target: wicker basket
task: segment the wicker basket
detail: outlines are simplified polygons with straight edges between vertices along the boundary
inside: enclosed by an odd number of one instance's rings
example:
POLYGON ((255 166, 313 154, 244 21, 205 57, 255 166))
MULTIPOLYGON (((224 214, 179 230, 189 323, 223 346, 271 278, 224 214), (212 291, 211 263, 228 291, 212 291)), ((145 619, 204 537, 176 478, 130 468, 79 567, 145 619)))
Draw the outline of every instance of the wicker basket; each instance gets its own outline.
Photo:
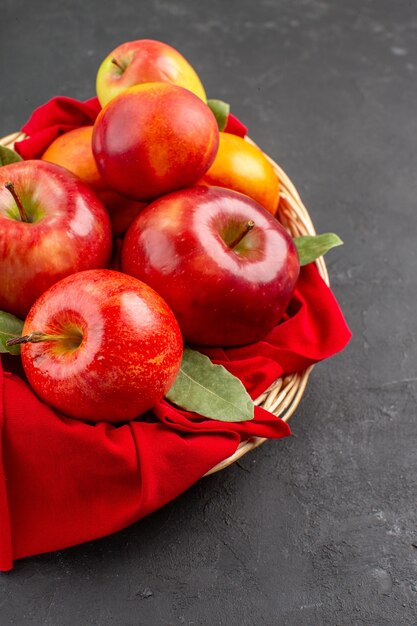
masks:
MULTIPOLYGON (((313 365, 304 371, 278 379, 260 396, 255 400, 255 404, 261 406, 275 415, 280 416, 282 420, 287 422, 296 409, 304 392, 313 365)), ((294 185, 285 173, 272 159, 265 155, 268 160, 272 165, 280 181, 280 196, 277 215, 280 221, 293 237, 304 235, 315 235, 315 230, 309 215, 294 185)), ((235 453, 212 468, 206 476, 224 469, 255 448, 265 442, 265 438, 253 437, 241 443, 235 453)), ((12 148, 15 142, 26 138, 23 133, 15 132, 0 140, 0 144, 12 148)), ((323 256, 315 262, 320 274, 328 286, 329 279, 323 256)), ((250 139, 246 138, 249 143, 256 145, 250 139)))

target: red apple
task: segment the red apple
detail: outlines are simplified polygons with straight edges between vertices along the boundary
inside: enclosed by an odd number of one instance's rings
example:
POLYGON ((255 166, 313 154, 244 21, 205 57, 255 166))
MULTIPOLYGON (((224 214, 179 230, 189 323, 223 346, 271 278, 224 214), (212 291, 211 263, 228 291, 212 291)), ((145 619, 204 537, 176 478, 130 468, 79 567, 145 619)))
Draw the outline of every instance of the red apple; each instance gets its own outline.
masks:
POLYGON ((0 168, 0 309, 24 318, 35 300, 53 284, 69 274, 86 269, 105 267, 109 259, 111 251, 111 229, 108 215, 102 203, 88 185, 62 167, 40 161, 21 161, 0 168))
POLYGON ((164 396, 171 386, 179 370, 182 354, 182 338, 176 319, 167 305, 155 291, 135 278, 110 270, 91 270, 74 274, 55 284, 39 298, 29 312, 23 329, 22 346, 22 359, 25 372, 31 385, 40 398, 55 408, 72 417, 95 422, 99 421, 118 422, 132 419, 149 409, 164 396))
POLYGON ((111 188, 135 200, 149 200, 171 191, 192 185, 207 171, 214 159, 218 148, 219 136, 217 122, 209 107, 196 96, 184 88, 164 83, 150 83, 129 88, 111 101, 100 113, 95 123, 92 142, 94 154, 100 173, 111 188))
POLYGON ((180 325, 185 341, 192 344, 212 346, 231 346, 247 344, 261 339, 279 322, 290 300, 299 272, 299 261, 295 246, 290 236, 271 214, 253 200, 237 192, 213 187, 196 186, 161 197, 148 206, 134 221, 126 234, 122 250, 122 270, 144 281, 160 293, 172 309, 180 325))
POLYGON ((98 98, 103 108, 111 99, 130 87, 139 84, 155 82, 165 82, 175 84, 188 89, 204 101, 206 101, 206 95, 202 84, 194 69, 179 52, 172 47, 159 41, 143 39, 124 43, 115 49, 105 58, 100 67, 97 75, 96 84, 98 98))

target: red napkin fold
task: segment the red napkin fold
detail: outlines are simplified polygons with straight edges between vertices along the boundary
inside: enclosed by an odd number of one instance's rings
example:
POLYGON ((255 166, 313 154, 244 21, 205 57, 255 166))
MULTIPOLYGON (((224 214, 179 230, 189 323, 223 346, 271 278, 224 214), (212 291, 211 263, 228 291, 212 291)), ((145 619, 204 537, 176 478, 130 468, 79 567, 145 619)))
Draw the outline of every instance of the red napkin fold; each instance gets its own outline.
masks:
POLYGON ((97 98, 92 98, 84 102, 64 96, 59 96, 52 99, 36 109, 21 130, 28 135, 28 138, 15 144, 15 149, 24 160, 40 158, 50 144, 60 135, 79 127, 93 124, 101 108, 97 98))
MULTIPOLYGON (((232 424, 213 421, 177 408, 163 399, 147 416, 116 426, 106 423, 92 425, 65 417, 41 402, 26 383, 17 357, 5 356, 0 366, 0 571, 12 569, 14 559, 67 547, 115 532, 162 506, 183 492, 215 465, 232 454, 241 441, 253 436, 280 438, 291 434, 288 425, 258 406, 253 421, 232 424)), ((350 339, 350 332, 331 290, 325 284, 312 264, 303 268, 285 319, 263 341, 241 348, 203 350, 216 362, 220 363, 242 380, 252 397, 256 397, 281 375, 298 371, 342 349, 350 339)), ((23 129, 32 137, 20 143, 19 152, 27 158, 34 158, 46 148, 45 138, 84 123, 91 123, 95 104, 59 98, 38 109, 23 129)))

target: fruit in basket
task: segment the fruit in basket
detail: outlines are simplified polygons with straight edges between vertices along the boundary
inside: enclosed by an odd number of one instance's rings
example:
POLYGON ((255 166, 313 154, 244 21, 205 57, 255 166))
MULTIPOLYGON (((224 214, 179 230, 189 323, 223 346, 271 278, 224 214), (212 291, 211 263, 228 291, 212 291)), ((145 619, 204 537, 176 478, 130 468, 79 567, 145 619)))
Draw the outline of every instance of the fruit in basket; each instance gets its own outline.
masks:
POLYGON ((272 214, 276 213, 279 197, 279 181, 272 166, 260 150, 240 137, 229 133, 219 132, 219 148, 214 162, 199 182, 200 183, 228 188, 245 194, 258 202, 272 214))
POLYGON ((30 384, 40 398, 55 408, 72 417, 94 422, 103 421, 119 422, 132 419, 155 405, 170 388, 179 370, 182 356, 182 338, 176 319, 168 306, 156 292, 135 278, 110 270, 92 270, 71 275, 54 285, 39 298, 29 312, 20 339, 23 365, 30 384))
POLYGON ((123 196, 111 190, 99 173, 92 150, 92 143, 93 125, 78 128, 61 135, 51 143, 42 156, 43 160, 62 166, 74 173, 94 189, 108 211, 114 236, 122 236, 134 218, 145 207, 146 203, 137 202, 123 196))
POLYGON ((97 194, 106 208, 110 219, 112 231, 115 237, 120 237, 124 235, 130 225, 138 214, 147 206, 147 202, 138 202, 125 197, 120 194, 109 189, 101 191, 97 194))
POLYGON ((49 146, 41 157, 42 160, 64 167, 80 177, 83 181, 87 183, 96 191, 108 188, 106 184, 99 173, 94 158, 91 145, 93 129, 92 125, 88 126, 83 126, 72 130, 57 137, 49 146))
POLYGON ((206 100, 205 90, 196 72, 184 57, 174 48, 159 41, 143 39, 124 43, 112 51, 103 61, 98 71, 96 82, 97 95, 102 108, 113 98, 128 88, 138 84, 157 82, 166 82, 186 88, 204 101, 206 100))
POLYGON ((111 188, 135 200, 150 200, 169 192, 192 185, 206 172, 214 160, 218 146, 218 129, 216 120, 209 107, 196 96, 184 88, 164 83, 151 83, 132 87, 113 99, 100 113, 95 123, 93 135, 93 151, 100 173, 111 188))
POLYGON ((56 282, 72 273, 87 269, 105 267, 109 259, 111 251, 111 231, 109 219, 104 206, 90 187, 64 168, 37 160, 28 160, 0 167, 0 309, 24 318, 35 300, 47 289, 56 282))
POLYGON ((197 186, 160 197, 148 206, 134 221, 126 234, 122 250, 122 270, 144 281, 160 293, 172 309, 180 325, 185 341, 195 345, 218 346, 244 345, 261 339, 279 322, 291 297, 299 272, 299 260, 293 240, 275 218, 256 202, 240 193, 216 187, 197 186))

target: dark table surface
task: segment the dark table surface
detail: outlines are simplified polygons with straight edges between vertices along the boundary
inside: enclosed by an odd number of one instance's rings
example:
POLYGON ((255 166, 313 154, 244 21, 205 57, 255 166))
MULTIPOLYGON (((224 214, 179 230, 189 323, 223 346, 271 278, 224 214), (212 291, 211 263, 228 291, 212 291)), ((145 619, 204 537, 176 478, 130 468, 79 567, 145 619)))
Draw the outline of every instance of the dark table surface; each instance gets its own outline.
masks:
POLYGON ((162 39, 181 50, 199 72, 209 95, 231 102, 233 111, 249 126, 251 136, 291 175, 307 205, 318 231, 337 231, 346 243, 327 257, 332 285, 355 336, 344 353, 316 367, 301 404, 291 423, 294 438, 264 445, 227 470, 203 480, 165 508, 116 535, 67 550, 18 562, 11 573, 0 575, 0 623, 62 626, 115 624, 140 625, 392 625, 415 624, 417 591, 415 507, 416 495, 416 410, 417 176, 417 15, 415 2, 383 0, 297 0, 219 1, 153 0, 112 2, 2 0, 0 28, 0 136, 20 128, 35 107, 58 93, 84 99, 94 95, 95 72, 104 55, 121 42, 138 38, 162 39))

